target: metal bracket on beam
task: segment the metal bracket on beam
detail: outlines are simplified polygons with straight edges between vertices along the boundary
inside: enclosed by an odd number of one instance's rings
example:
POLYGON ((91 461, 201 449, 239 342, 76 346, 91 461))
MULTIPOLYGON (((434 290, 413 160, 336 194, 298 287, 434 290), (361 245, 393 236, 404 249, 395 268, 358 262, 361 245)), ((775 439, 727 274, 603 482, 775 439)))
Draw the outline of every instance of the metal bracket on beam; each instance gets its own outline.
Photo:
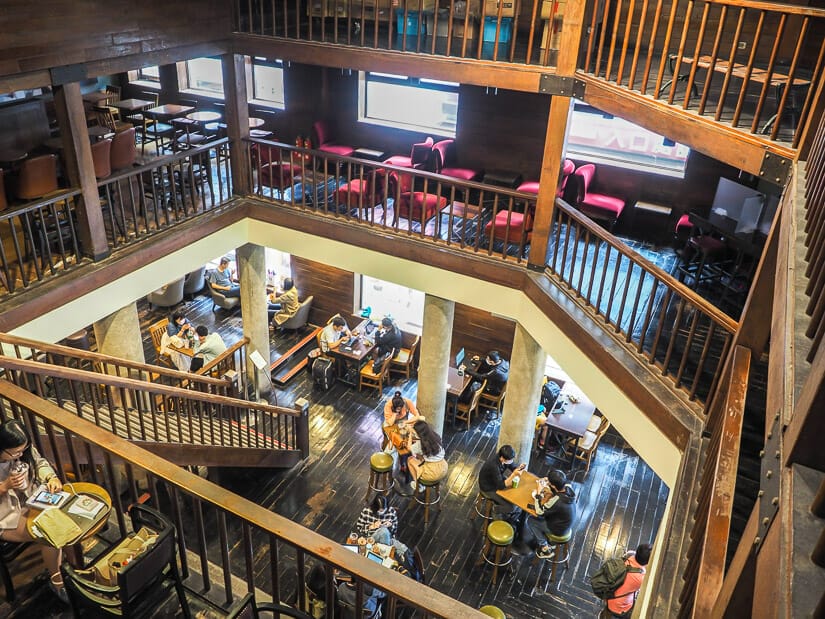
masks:
POLYGON ((784 187, 788 180, 792 166, 792 162, 789 158, 782 157, 774 153, 766 152, 763 159, 759 174, 761 179, 776 185, 780 187, 784 187))
POLYGON ((781 432, 780 419, 780 413, 776 413, 770 424, 770 429, 767 435, 764 449, 761 454, 761 471, 759 497, 759 519, 758 536, 754 541, 755 550, 758 552, 779 509, 780 495, 780 479, 782 472, 782 465, 780 447, 781 432))
POLYGON ((539 93, 572 97, 583 99, 585 92, 585 82, 573 77, 567 77, 554 74, 542 74, 540 78, 539 93))

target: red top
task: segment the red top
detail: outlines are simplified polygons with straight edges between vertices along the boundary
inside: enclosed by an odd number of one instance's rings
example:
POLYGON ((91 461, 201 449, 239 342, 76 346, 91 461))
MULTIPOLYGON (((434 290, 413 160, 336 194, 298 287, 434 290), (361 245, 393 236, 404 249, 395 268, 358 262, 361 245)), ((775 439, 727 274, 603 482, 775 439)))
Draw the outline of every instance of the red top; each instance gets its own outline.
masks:
POLYGON ((615 614, 621 614, 626 612, 633 607, 635 600, 635 594, 641 587, 645 573, 645 568, 636 561, 635 556, 631 555, 625 560, 626 566, 643 570, 639 573, 635 572, 628 572, 622 585, 614 593, 614 598, 607 601, 607 607, 609 611, 615 614))

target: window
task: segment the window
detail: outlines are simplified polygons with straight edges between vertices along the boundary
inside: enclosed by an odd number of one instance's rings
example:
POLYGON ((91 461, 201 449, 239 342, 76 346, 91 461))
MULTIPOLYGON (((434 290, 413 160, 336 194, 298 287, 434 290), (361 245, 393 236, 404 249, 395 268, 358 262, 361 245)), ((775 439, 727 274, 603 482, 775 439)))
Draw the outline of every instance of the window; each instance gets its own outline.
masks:
POLYGON ((622 119, 603 113, 595 108, 576 102, 569 127, 566 153, 568 157, 599 163, 611 164, 641 171, 682 178, 684 177, 689 148, 622 119))
POLYGON ((433 132, 440 136, 455 137, 459 96, 457 83, 415 78, 388 74, 359 72, 359 120, 366 123, 425 132, 433 132))
POLYGON ((224 99, 222 66, 220 60, 216 58, 195 58, 178 64, 178 72, 180 91, 192 94, 197 94, 220 99, 224 99))
POLYGON ((251 91, 248 95, 251 103, 279 109, 285 109, 284 80, 283 63, 279 60, 272 61, 259 57, 255 57, 247 64, 251 69, 248 75, 248 81, 251 85, 251 91))
POLYGON ((424 304, 424 293, 419 291, 371 277, 362 274, 361 279, 361 308, 371 307, 374 320, 382 318, 386 315, 391 316, 403 331, 419 335, 422 333, 424 304))
POLYGON ((128 71, 128 78, 130 83, 146 87, 158 89, 160 88, 160 83, 159 66, 149 66, 136 70, 128 71))
POLYGON ((287 277, 291 277, 291 254, 267 247, 265 249, 265 261, 267 273, 267 284, 273 285, 277 285, 282 289, 283 280, 287 277))

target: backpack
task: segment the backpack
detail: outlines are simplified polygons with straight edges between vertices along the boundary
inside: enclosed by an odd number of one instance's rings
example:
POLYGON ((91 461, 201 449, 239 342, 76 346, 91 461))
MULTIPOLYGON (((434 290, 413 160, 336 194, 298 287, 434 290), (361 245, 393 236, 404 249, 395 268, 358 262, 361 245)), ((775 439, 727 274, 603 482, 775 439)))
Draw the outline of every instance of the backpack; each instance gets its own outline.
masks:
POLYGON ((591 587, 595 595, 603 600, 615 599, 613 595, 617 589, 621 587, 625 580, 627 573, 632 572, 641 574, 642 570, 638 568, 629 567, 622 558, 612 558, 605 561, 595 573, 591 576, 590 581, 591 587))
POLYGON ((312 368, 312 372, 314 383, 324 390, 328 390, 332 385, 334 378, 334 370, 332 360, 325 357, 318 357, 313 363, 312 368))

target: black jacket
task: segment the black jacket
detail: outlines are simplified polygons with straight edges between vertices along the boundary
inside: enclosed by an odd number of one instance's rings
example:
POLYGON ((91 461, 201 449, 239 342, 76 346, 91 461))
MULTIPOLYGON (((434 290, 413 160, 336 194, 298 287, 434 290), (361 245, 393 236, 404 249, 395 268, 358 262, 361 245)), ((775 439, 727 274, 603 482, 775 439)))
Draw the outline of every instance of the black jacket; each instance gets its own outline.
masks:
POLYGON ((497 452, 481 468, 478 479, 480 491, 491 493, 505 488, 505 479, 511 474, 515 467, 511 464, 507 465, 502 464, 497 452))
POLYGON ((389 354, 394 350, 397 352, 402 346, 402 335, 401 330, 394 326, 385 332, 377 335, 375 339, 376 347, 376 352, 379 357, 389 354))
POLYGON ((491 394, 496 395, 500 394, 506 384, 509 377, 509 362, 503 358, 497 365, 490 365, 484 359, 475 370, 467 369, 466 373, 479 380, 487 380, 487 385, 485 391, 491 394))
POLYGON ((559 536, 564 535, 567 531, 571 529, 576 514, 575 501, 575 493, 569 483, 561 492, 553 497, 543 506, 537 503, 536 508, 537 514, 545 519, 547 529, 554 535, 559 536))

